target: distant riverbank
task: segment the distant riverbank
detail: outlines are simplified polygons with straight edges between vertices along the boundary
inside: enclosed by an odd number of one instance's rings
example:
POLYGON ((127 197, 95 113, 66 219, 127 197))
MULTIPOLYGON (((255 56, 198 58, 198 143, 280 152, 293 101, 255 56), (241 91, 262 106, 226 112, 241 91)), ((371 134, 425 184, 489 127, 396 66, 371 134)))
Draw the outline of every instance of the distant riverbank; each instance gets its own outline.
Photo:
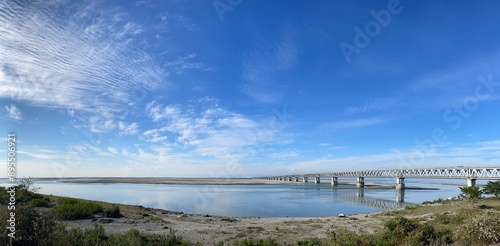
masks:
MULTIPOLYGON (((90 183, 113 184, 117 183, 140 184, 170 184, 193 185, 254 185, 277 184, 299 184, 302 182, 291 182, 272 180, 245 178, 169 178, 159 178, 143 177, 145 178, 137 177, 104 177, 102 178, 65 178, 57 179, 58 182, 67 183, 90 183)), ((385 184, 373 182, 365 182, 365 187, 378 188, 394 188, 396 185, 385 184)), ((439 190, 436 188, 428 188, 413 186, 407 186, 406 189, 431 190, 439 190)), ((339 182, 339 184, 356 185, 356 182, 339 182)))

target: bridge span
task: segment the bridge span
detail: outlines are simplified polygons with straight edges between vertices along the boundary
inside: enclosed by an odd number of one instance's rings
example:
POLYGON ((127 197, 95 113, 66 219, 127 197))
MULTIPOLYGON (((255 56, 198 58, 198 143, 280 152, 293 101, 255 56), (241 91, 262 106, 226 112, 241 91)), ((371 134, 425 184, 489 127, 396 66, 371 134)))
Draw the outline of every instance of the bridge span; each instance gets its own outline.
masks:
POLYGON ((394 169, 370 170, 344 171, 311 173, 283 175, 276 176, 258 177, 257 179, 279 180, 292 182, 291 181, 299 182, 299 178, 302 178, 302 182, 308 182, 308 178, 314 178, 314 183, 320 183, 321 177, 331 177, 331 185, 338 185, 338 178, 345 177, 353 177, 357 178, 357 188, 364 188, 364 181, 365 177, 384 178, 396 178, 396 189, 401 190, 405 188, 404 178, 422 178, 429 179, 433 178, 446 179, 467 179, 467 186, 472 187, 476 185, 476 180, 500 180, 500 167, 480 167, 458 166, 456 167, 430 168, 394 169))

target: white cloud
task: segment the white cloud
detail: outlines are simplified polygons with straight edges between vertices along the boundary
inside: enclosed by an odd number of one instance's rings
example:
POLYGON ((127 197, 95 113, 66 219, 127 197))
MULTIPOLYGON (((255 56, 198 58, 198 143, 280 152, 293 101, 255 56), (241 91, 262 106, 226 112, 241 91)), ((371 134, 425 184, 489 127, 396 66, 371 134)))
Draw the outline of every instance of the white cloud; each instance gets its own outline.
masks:
POLYGON ((11 119, 18 120, 22 120, 22 114, 21 112, 15 105, 11 104, 6 106, 5 107, 6 111, 7 109, 8 115, 11 119))
POLYGON ((143 88, 147 91, 152 90, 165 83, 165 73, 146 52, 134 45, 134 37, 143 30, 138 24, 127 20, 127 16, 118 9, 106 8, 95 3, 88 5, 77 3, 53 3, 53 5, 42 2, 24 5, 20 2, 3 1, 0 5, 0 9, 11 9, 10 15, 0 15, 0 71, 2 82, 0 89, 0 97, 23 101, 35 106, 71 109, 102 113, 110 112, 115 114, 125 110, 127 105, 135 100, 132 95, 136 88, 143 88), (69 11, 75 11, 70 15, 64 15, 69 11))
POLYGON ((169 146, 175 146, 181 151, 188 153, 195 159, 201 156, 208 156, 218 158, 236 158, 248 155, 247 150, 252 146, 260 145, 264 146, 270 144, 280 144, 286 137, 281 134, 281 129, 272 128, 274 121, 270 118, 252 119, 245 116, 222 108, 214 100, 203 99, 186 106, 172 105, 165 106, 154 102, 150 103, 147 108, 147 113, 153 121, 158 122, 159 127, 145 131, 141 134, 141 139, 147 142, 157 143, 169 146))
POLYGON ((120 121, 119 123, 118 121, 118 129, 121 131, 120 134, 127 135, 134 135, 137 133, 138 129, 138 124, 135 122, 131 123, 127 125, 126 123, 120 121))
POLYGON ((165 67, 170 68, 176 72, 178 74, 183 74, 185 70, 192 69, 207 69, 205 65, 203 63, 195 62, 193 62, 189 61, 196 57, 196 53, 193 53, 183 57, 181 57, 173 61, 170 61, 165 63, 165 67))
POLYGON ((180 112, 180 106, 176 105, 169 105, 165 107, 164 108, 161 104, 157 104, 156 101, 153 101, 146 106, 146 110, 153 121, 157 121, 162 120, 169 117, 176 117, 180 112))
POLYGON ((117 149, 112 147, 108 147, 107 149, 110 153, 114 154, 118 154, 118 150, 117 149))

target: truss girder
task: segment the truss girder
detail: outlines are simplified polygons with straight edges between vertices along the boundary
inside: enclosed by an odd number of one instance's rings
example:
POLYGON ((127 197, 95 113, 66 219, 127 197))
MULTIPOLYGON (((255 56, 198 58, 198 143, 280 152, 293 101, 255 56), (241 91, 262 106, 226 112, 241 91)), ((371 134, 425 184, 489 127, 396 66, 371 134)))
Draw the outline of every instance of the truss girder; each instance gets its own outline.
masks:
POLYGON ((500 179, 500 167, 460 167, 452 168, 449 167, 445 168, 427 168, 405 169, 395 169, 373 170, 342 171, 334 172, 309 173, 303 174, 296 174, 275 176, 263 177, 262 178, 296 177, 366 177, 389 178, 393 177, 410 178, 465 178, 489 180, 500 179))

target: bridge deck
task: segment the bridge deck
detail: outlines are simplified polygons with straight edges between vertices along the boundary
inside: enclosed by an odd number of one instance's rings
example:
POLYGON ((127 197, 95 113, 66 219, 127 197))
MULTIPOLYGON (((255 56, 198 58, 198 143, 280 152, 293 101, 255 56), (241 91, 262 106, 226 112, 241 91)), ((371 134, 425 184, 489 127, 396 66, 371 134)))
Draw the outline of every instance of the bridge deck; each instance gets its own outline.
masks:
POLYGON ((404 169, 365 170, 349 171, 327 172, 282 175, 262 177, 257 178, 265 179, 285 177, 359 177, 396 178, 441 178, 464 179, 464 178, 471 179, 500 180, 500 167, 447 167, 443 168, 426 168, 404 169))

